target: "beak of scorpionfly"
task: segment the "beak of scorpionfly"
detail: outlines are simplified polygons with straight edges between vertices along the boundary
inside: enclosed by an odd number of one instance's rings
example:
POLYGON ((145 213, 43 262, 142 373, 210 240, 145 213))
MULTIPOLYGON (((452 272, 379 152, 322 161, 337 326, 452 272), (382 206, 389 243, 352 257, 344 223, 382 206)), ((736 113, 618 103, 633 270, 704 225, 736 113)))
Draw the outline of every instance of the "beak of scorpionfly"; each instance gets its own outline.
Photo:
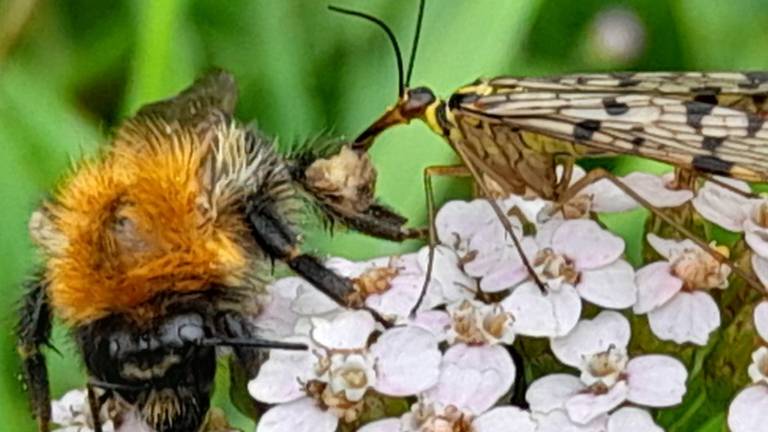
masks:
POLYGON ((418 87, 411 89, 406 89, 400 97, 395 105, 391 107, 369 127, 355 139, 352 145, 352 149, 359 151, 367 151, 373 143, 374 139, 381 133, 391 127, 401 124, 406 124, 414 119, 423 117, 428 107, 437 101, 433 92, 428 87, 418 87))

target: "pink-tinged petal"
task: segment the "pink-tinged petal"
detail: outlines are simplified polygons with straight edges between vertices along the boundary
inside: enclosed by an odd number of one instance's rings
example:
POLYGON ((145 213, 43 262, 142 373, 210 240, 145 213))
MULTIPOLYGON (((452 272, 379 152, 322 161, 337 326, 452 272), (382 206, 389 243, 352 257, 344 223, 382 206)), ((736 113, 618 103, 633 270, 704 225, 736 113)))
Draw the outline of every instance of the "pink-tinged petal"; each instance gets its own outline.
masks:
POLYGON ((585 386, 578 377, 566 374, 551 374, 542 377, 536 380, 529 386, 525 396, 526 400, 529 404, 531 411, 538 413, 547 413, 554 410, 563 409, 567 401, 584 390, 585 386))
POLYGON ((571 332, 566 336, 553 339, 550 345, 555 356, 562 362, 570 366, 578 368, 583 364, 583 357, 606 351, 611 347, 622 349, 626 349, 631 335, 630 324, 624 316, 616 312, 610 311, 603 311, 591 320, 581 320, 571 332))
POLYGON ((768 228, 763 227, 755 223, 752 219, 749 219, 744 222, 745 240, 746 242, 754 252, 764 258, 768 258, 768 228))
POLYGON ((537 432, 606 432, 606 423, 608 419, 608 415, 604 414, 599 416, 592 421, 583 425, 573 422, 568 416, 565 410, 556 410, 547 414, 541 415, 535 415, 535 419, 538 424, 537 432))
POLYGON ((721 322, 719 310, 716 303, 708 293, 702 291, 686 292, 681 291, 665 304, 647 314, 651 330, 660 340, 670 340, 680 344, 690 342, 699 345, 706 345, 710 334, 719 327, 721 322))
POLYGON ((535 237, 535 239, 540 248, 552 247, 552 239, 555 233, 562 224, 567 221, 564 219, 558 218, 554 218, 549 220, 542 224, 537 227, 537 231, 535 237))
POLYGON ((486 200, 480 199, 469 202, 457 200, 446 202, 438 212, 435 218, 435 226, 439 240, 442 244, 452 247, 461 240, 466 240, 472 237, 477 232, 486 226, 495 223, 497 217, 492 208, 486 200))
POLYGON ((309 398, 303 398, 290 403, 278 405, 270 409, 260 418, 256 428, 256 432, 335 432, 338 422, 338 418, 329 412, 321 410, 317 405, 315 401, 309 398))
POLYGON ((514 289, 514 291, 501 302, 502 308, 513 315, 514 319, 513 330, 518 334, 536 337, 553 337, 567 334, 576 324, 580 315, 582 306, 581 300, 575 288, 566 284, 562 285, 557 291, 553 291, 545 295, 534 282, 527 282, 514 289))
POLYGON ((343 309, 335 302, 316 288, 301 278, 301 283, 297 283, 296 288, 297 291, 295 299, 292 303, 291 307, 295 314, 306 316, 316 316, 331 313, 339 312, 343 309))
POLYGON ((762 431, 768 423, 768 386, 764 385, 752 385, 745 388, 739 392, 731 403, 729 409, 727 422, 731 432, 751 432, 762 431))
POLYGON ((630 360, 627 365, 626 371, 629 388, 628 400, 637 404, 652 407, 666 407, 675 405, 681 402, 686 390, 686 382, 688 375, 686 368, 680 361, 672 357, 664 355, 644 355, 630 360))
POLYGON ((447 337, 447 333, 450 329, 452 325, 452 320, 449 314, 442 310, 422 310, 417 313, 415 317, 404 322, 404 324, 420 328, 429 332, 440 342, 444 341, 447 337))
MULTIPOLYGON (((438 245, 435 249, 432 275, 422 309, 429 309, 440 305, 474 297, 477 290, 477 282, 461 270, 458 255, 448 247, 438 245)), ((419 280, 417 294, 420 293, 427 269, 429 257, 429 247, 424 247, 418 252, 419 280)))
POLYGON ((569 399, 565 405, 566 410, 570 419, 579 424, 588 424, 603 415, 609 412, 627 400, 627 396, 629 391, 626 382, 620 380, 606 393, 600 394, 596 394, 589 392, 579 394, 569 399))
POLYGON ((643 267, 636 272, 635 280, 637 285, 637 302, 633 308, 633 312, 637 314, 643 314, 655 309, 669 301, 673 297, 682 289, 683 284, 682 280, 672 275, 672 270, 668 261, 657 261, 643 267))
POLYGON ((635 284, 635 272, 631 265, 623 260, 618 260, 613 263, 598 269, 583 271, 576 287, 581 297, 593 304, 607 308, 622 309, 632 306, 637 300, 637 288, 635 284))
POLYGON ((372 316, 368 311, 357 311, 346 311, 329 320, 320 318, 316 319, 312 319, 313 328, 311 335, 313 341, 322 347, 334 349, 353 349, 365 347, 370 334, 374 331, 375 322, 372 316))
POLYGON ((515 366, 508 352, 502 346, 468 346, 460 343, 448 349, 443 358, 438 384, 425 393, 427 400, 445 405, 455 405, 458 409, 474 414, 479 414, 486 411, 497 402, 500 397, 507 393, 514 381, 515 371, 515 366))
POLYGON ((651 233, 646 236, 646 238, 651 247, 655 250, 662 256, 668 260, 672 260, 681 254, 688 250, 699 250, 700 248, 692 241, 688 239, 680 240, 663 238, 651 233))
POLYGON ((537 427, 536 423, 532 419, 530 413, 513 406, 503 406, 494 408, 482 414, 472 421, 472 428, 473 432, 535 432, 537 427))
POLYGON ((762 257, 756 254, 752 254, 751 261, 752 267, 755 273, 765 289, 768 291, 768 259, 762 257))
POLYGON ((577 269, 592 269, 604 266, 618 259, 624 251, 625 245, 623 239, 601 228, 596 222, 591 220, 580 219, 566 221, 556 230, 552 238, 552 246, 555 251, 565 255, 573 261, 577 269))
POLYGON ((301 383, 315 377, 314 369, 316 360, 312 352, 306 351, 270 350, 269 358, 260 368, 257 376, 248 383, 248 391, 253 398, 265 403, 283 403, 299 399, 305 396, 304 389, 301 383))
POLYGON ((508 197, 497 201, 500 207, 506 215, 510 213, 508 212, 516 207, 527 221, 535 224, 539 219, 541 211, 548 206, 550 202, 539 198, 532 198, 515 195, 511 195, 508 197))
MULTIPOLYGON (((140 413, 135 408, 126 413, 121 413, 121 419, 122 421, 118 427, 113 430, 116 432, 154 432, 154 429, 143 420, 140 413)), ((109 424, 107 425, 102 424, 102 428, 104 432, 109 432, 111 429, 109 424)), ((66 432, 60 429, 54 432, 66 432)), ((80 432, 80 430, 76 431, 80 432)))
POLYGON ((583 190, 579 195, 585 195, 592 196, 592 211, 600 213, 605 212, 623 212, 636 208, 640 205, 633 199, 626 194, 614 184, 608 180, 602 179, 592 184, 583 190))
POLYGON ((389 257, 381 257, 365 261, 353 261, 338 257, 331 257, 325 261, 326 267, 333 270, 340 275, 348 278, 352 278, 360 276, 363 273, 378 267, 387 267, 391 258, 389 257))
POLYGON ((664 432, 664 430, 655 423, 650 413, 642 409, 634 407, 623 407, 611 414, 607 423, 607 432, 664 432))
POLYGON ((638 172, 634 172, 622 178, 622 181, 652 205, 658 208, 667 208, 679 206, 692 199, 694 195, 692 191, 687 189, 671 189, 666 186, 671 177, 665 175, 663 177, 646 173, 638 172))
MULTIPOLYGON (((706 182, 702 188, 698 191, 697 195, 692 201, 694 207, 701 216, 710 221, 728 230, 741 233, 743 222, 750 216, 746 210, 749 205, 750 199, 741 195, 726 189, 712 182, 706 182)), ((744 182, 737 180, 722 177, 718 177, 718 180, 727 183, 736 188, 745 192, 750 192, 749 186, 744 182)))
POLYGON ((278 340, 295 334, 295 328, 299 315, 294 312, 292 308, 292 304, 297 295, 298 286, 305 283, 303 279, 296 277, 288 277, 277 280, 268 287, 269 296, 269 300, 265 302, 263 308, 257 317, 253 320, 253 324, 259 329, 259 335, 266 339, 273 339, 278 340))
POLYGON ((375 421, 367 424, 361 428, 357 429, 357 432, 401 432, 400 425, 401 427, 401 420, 398 418, 387 418, 381 420, 375 421))
MULTIPOLYGON (((511 240, 507 240, 506 247, 493 253, 487 253, 487 251, 481 251, 474 260, 467 263, 463 268, 468 275, 480 278, 480 287, 483 292, 492 293, 506 290, 517 285, 528 277, 528 270, 524 265, 521 257, 511 240)), ((534 239, 530 237, 520 238, 521 246, 530 261, 538 250, 538 246, 534 239)), ((505 241, 500 237, 484 239, 479 236, 475 240, 491 242, 500 244, 505 241)))
POLYGON ((756 330, 758 334, 764 341, 768 342, 768 301, 763 301, 755 307, 754 314, 754 322, 756 330))
POLYGON ((381 393, 393 396, 403 396, 414 395, 428 389, 436 383, 440 372, 441 353, 438 349, 438 341, 429 331, 415 327, 399 327, 385 331, 371 348, 371 353, 376 359, 377 381, 374 388, 381 393))

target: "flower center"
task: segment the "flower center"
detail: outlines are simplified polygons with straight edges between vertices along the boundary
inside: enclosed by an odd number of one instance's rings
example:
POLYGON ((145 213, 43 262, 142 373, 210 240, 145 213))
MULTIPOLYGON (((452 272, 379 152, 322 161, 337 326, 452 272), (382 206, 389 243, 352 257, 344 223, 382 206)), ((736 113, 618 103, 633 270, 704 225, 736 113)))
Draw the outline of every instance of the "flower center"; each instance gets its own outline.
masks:
MULTIPOLYGON (((699 249, 690 249, 685 251, 673 260, 672 265, 673 274, 682 280, 684 284, 684 289, 689 290, 718 288, 723 289, 727 287, 728 283, 728 278, 731 270, 727 265, 719 262, 713 257, 707 253, 699 249)), ((716 247, 714 248, 728 257, 728 248, 716 247)))
POLYGON ((559 279, 572 285, 578 283, 580 274, 576 269, 572 261, 565 256, 557 253, 550 248, 546 248, 539 251, 534 259, 534 269, 541 278, 551 280, 555 280, 559 279))
POLYGON ((353 279, 353 284, 354 292, 349 297, 350 304, 354 306, 362 306, 366 298, 373 294, 380 294, 385 292, 391 288, 392 281, 399 273, 399 269, 393 265, 385 267, 379 267, 368 270, 363 273, 358 277, 353 279))
POLYGON ((450 311, 453 322, 453 339, 471 345, 476 345, 503 342, 512 343, 514 336, 511 329, 514 320, 511 314, 505 311, 498 305, 475 304, 465 299, 456 307, 450 311))
POLYGON ((617 382, 622 379, 625 368, 628 361, 628 357, 625 350, 611 346, 608 350, 594 354, 585 358, 582 368, 581 378, 584 383, 596 390, 601 390, 610 388, 617 382))
POLYGON ((408 430, 417 430, 420 432, 469 432, 473 431, 471 423, 472 417, 452 405, 448 405, 439 414, 431 404, 426 404, 421 402, 414 405, 410 414, 406 416, 410 419, 408 430))

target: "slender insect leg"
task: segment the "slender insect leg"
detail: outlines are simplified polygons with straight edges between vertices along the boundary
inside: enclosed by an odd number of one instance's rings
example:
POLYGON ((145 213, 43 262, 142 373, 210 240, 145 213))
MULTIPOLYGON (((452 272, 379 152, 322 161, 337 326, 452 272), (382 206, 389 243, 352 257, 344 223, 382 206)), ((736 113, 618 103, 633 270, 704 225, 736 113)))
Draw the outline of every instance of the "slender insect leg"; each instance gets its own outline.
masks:
POLYGON ((40 279, 30 283, 24 296, 19 311, 19 321, 17 327, 18 351, 22 361, 23 377, 28 391, 30 403, 38 425, 38 432, 48 432, 50 428, 49 423, 51 419, 50 400, 50 394, 47 369, 42 349, 44 345, 49 345, 51 329, 51 313, 45 290, 45 286, 40 279))
POLYGON ((744 271, 719 252, 711 247, 689 230, 652 205, 619 179, 613 174, 601 168, 595 168, 580 179, 566 191, 563 195, 559 197, 559 205, 562 205, 574 197, 587 186, 601 179, 606 179, 610 181, 617 187, 655 215, 692 241, 719 262, 727 265, 738 275, 754 288, 763 293, 764 291, 763 285, 751 275, 744 271))
POLYGON ((716 184, 721 187, 732 192, 747 198, 760 198, 759 194, 749 191, 749 192, 741 190, 709 174, 703 173, 697 173, 695 174, 711 182, 716 184))
POLYGON ((435 248, 437 244, 437 236, 435 224, 435 203, 433 186, 432 181, 432 176, 471 177, 471 172, 463 165, 452 165, 450 166, 430 166, 425 168, 423 174, 424 185, 427 207, 428 229, 428 259, 426 273, 422 288, 417 301, 411 310, 410 315, 414 316, 418 310, 423 300, 428 288, 429 283, 431 279, 433 268, 435 248))
POLYGON ((93 428, 94 432, 102 432, 102 427, 100 417, 101 404, 98 397, 95 392, 95 388, 91 384, 87 384, 87 393, 89 408, 91 412, 93 423, 93 428))

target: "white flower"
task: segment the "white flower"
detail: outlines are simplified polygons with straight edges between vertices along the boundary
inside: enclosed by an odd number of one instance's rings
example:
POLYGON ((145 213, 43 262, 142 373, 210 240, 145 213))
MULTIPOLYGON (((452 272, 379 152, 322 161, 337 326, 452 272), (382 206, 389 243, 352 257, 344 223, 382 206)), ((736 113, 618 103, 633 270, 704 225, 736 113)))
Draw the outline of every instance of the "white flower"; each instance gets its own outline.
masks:
POLYGON ((551 346, 556 357, 565 364, 581 369, 581 378, 563 374, 549 375, 539 379, 529 387, 526 397, 534 412, 547 413, 556 409, 564 409, 572 421, 579 424, 587 424, 614 409, 626 401, 650 407, 672 406, 680 402, 685 392, 686 369, 677 359, 662 355, 646 355, 633 358, 627 357, 626 348, 631 334, 628 320, 616 312, 603 311, 592 320, 583 320, 565 337, 553 339, 551 346))
MULTIPOLYGON (((94 428, 94 422, 88 401, 87 390, 70 390, 59 399, 51 402, 51 421, 60 427, 52 430, 56 432, 92 432, 94 428)), ((139 412, 131 405, 118 398, 114 397, 102 405, 99 415, 99 421, 104 432, 152 432, 151 428, 142 420, 139 412)))
POLYGON ((690 240, 667 240, 649 233, 648 242, 667 260, 655 262, 647 265, 637 271, 638 300, 633 309, 636 314, 647 313, 651 329, 656 336, 663 340, 671 340, 677 343, 691 342, 700 345, 706 345, 710 333, 719 327, 721 322, 718 306, 706 289, 723 289, 727 287, 730 268, 725 264, 720 263, 690 240))
POLYGON ((627 262, 620 258, 624 250, 624 243, 622 239, 603 229, 594 221, 579 219, 576 220, 555 221, 545 224, 537 237, 540 249, 532 261, 539 278, 545 283, 545 293, 534 283, 525 283, 516 288, 501 304, 516 318, 515 331, 523 335, 552 337, 565 335, 574 327, 581 313, 581 298, 603 307, 620 309, 631 306, 636 300, 636 289, 633 269, 627 262), (555 225, 554 230, 546 228, 555 225))
MULTIPOLYGON (((693 192, 687 189, 676 188, 674 184, 674 173, 670 172, 661 176, 640 172, 634 172, 618 179, 656 208, 667 208, 680 206, 694 197, 693 192)), ((590 198, 591 204, 590 209, 596 213, 611 212, 624 212, 640 207, 639 203, 625 193, 612 182, 606 179, 602 179, 582 189, 578 196, 586 196, 590 198)), ((584 175, 582 168, 576 168, 572 177, 572 184, 584 175)))
POLYGON ((447 339, 450 344, 461 342, 473 345, 486 344, 495 344, 500 343, 510 345, 514 342, 515 336, 513 329, 514 317, 497 304, 486 304, 478 301, 464 300, 448 306, 447 310, 452 320, 452 324, 448 332, 447 339))
POLYGON ((358 430, 358 432, 450 432, 458 430, 470 430, 474 432, 537 432, 536 425, 528 412, 513 406, 502 406, 493 408, 488 411, 477 416, 473 416, 462 412, 453 407, 449 407, 442 411, 438 411, 428 404, 418 403, 412 407, 411 412, 404 414, 400 419, 392 418, 380 420, 366 425, 358 430))
MULTIPOLYGON (((748 375, 754 384, 746 387, 734 398, 730 405, 728 415, 728 424, 732 432, 749 432, 760 430, 768 423, 768 348, 762 346, 752 353, 752 362, 748 368, 748 375)), ((763 301, 754 310, 754 324, 758 334, 765 342, 768 335, 768 302, 763 301)))
POLYGON ((308 351, 271 350, 269 359, 262 366, 258 374, 248 385, 249 392, 256 400, 277 405, 265 413, 256 430, 262 432, 285 431, 334 431, 339 420, 350 421, 356 420, 364 406, 363 400, 367 392, 373 390, 383 394, 397 397, 417 394, 433 386, 438 380, 441 356, 437 346, 437 339, 427 330, 411 326, 390 328, 384 332, 369 346, 370 337, 376 326, 370 313, 363 311, 344 311, 330 319, 312 318, 309 337, 287 338, 308 342, 312 348, 308 351))

